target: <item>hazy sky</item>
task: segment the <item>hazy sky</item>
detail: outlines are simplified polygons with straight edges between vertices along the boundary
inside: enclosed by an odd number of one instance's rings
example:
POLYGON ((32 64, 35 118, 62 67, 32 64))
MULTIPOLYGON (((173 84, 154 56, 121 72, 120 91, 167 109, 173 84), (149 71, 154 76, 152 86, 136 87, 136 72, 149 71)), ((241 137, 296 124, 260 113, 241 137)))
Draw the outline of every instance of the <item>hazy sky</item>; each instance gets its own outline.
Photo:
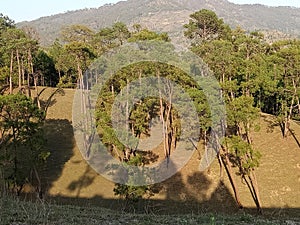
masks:
MULTIPOLYGON (((49 16, 54 14, 61 13, 72 10, 87 8, 99 7, 107 3, 116 3, 121 0, 0 0, 0 13, 7 15, 12 19, 18 22, 26 20, 31 20, 36 19, 43 16, 49 16)), ((231 2, 242 4, 251 4, 258 3, 273 6, 291 6, 300 7, 300 0, 228 0, 231 2)))

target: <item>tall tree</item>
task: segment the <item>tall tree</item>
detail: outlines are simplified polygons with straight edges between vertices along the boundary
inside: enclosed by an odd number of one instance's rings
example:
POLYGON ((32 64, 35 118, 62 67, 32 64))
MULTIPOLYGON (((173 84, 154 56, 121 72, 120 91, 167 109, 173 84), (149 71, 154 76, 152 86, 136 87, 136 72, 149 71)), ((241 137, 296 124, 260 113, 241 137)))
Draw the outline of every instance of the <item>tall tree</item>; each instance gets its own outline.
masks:
POLYGON ((24 186, 30 179, 31 174, 35 174, 35 180, 33 184, 37 184, 40 191, 40 178, 38 174, 38 171, 42 162, 44 162, 49 155, 43 148, 43 137, 41 127, 41 123, 44 117, 43 112, 39 110, 37 106, 32 101, 32 100, 24 95, 18 94, 16 95, 0 95, 0 129, 1 133, 0 150, 0 171, 3 175, 6 184, 5 188, 10 191, 13 191, 19 194, 24 186))
POLYGON ((188 38, 192 40, 193 40, 193 44, 196 45, 200 44, 204 41, 207 41, 217 39, 228 38, 229 32, 230 34, 230 30, 229 26, 224 23, 222 19, 219 19, 215 13, 213 11, 205 9, 201 9, 201 10, 194 13, 190 15, 190 18, 189 23, 184 25, 185 30, 184 35, 188 38))

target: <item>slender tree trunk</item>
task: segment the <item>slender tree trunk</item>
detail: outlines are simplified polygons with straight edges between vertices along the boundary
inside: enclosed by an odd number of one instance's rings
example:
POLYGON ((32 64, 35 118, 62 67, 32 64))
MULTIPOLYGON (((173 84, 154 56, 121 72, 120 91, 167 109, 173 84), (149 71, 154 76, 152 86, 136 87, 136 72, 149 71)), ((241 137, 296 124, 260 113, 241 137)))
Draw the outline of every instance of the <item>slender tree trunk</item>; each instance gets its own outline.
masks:
POLYGON ((20 89, 22 85, 22 78, 21 67, 20 62, 19 51, 17 48, 16 53, 16 54, 18 69, 18 74, 19 76, 18 83, 20 89))
POLYGON ((30 74, 34 79, 33 75, 34 77, 34 71, 32 59, 31 51, 29 48, 28 53, 28 63, 30 68, 28 69, 30 69, 30 73, 29 73, 27 78, 28 80, 28 87, 30 90, 30 74))
POLYGON ((256 175, 254 170, 250 172, 249 176, 252 187, 253 185, 253 189, 256 199, 256 203, 257 209, 259 213, 262 213, 261 203, 259 191, 256 175))
POLYGON ((239 208, 242 209, 243 207, 242 203, 241 205, 239 190, 236 184, 236 182, 233 176, 233 173, 231 168, 232 166, 228 156, 228 152, 223 147, 223 157, 221 157, 222 161, 223 164, 227 174, 230 182, 233 189, 236 202, 239 208))
POLYGON ((292 100, 291 104, 289 108, 289 111, 286 117, 285 116, 284 127, 284 135, 283 133, 284 138, 287 138, 288 132, 289 132, 290 124, 291 117, 294 103, 295 99, 295 93, 292 98, 292 100))
POLYGON ((220 153, 219 152, 217 156, 220 169, 220 174, 219 174, 221 182, 223 183, 224 181, 224 175, 223 166, 224 168, 222 160, 220 153))
POLYGON ((22 80, 22 85, 26 84, 25 83, 25 76, 24 61, 22 57, 21 60, 21 66, 22 80))
POLYGON ((162 132, 164 140, 163 143, 165 155, 166 158, 169 158, 168 152, 166 144, 166 125, 164 117, 164 111, 162 95, 161 91, 160 74, 158 70, 156 71, 157 75, 158 83, 159 93, 160 109, 160 119, 162 123, 162 132))
POLYGON ((36 179, 38 183, 37 186, 37 193, 39 198, 42 199, 43 197, 43 193, 41 180, 37 170, 35 166, 33 168, 36 179))
POLYGON ((126 118, 126 128, 125 132, 127 133, 126 136, 126 144, 128 148, 129 146, 129 142, 128 144, 129 140, 128 133, 126 132, 129 132, 129 81, 130 80, 126 79, 127 86, 126 87, 126 116, 125 114, 126 118))
POLYGON ((299 117, 300 115, 300 104, 299 97, 297 97, 297 102, 298 112, 299 117))
POLYGON ((111 87, 112 96, 114 97, 115 96, 114 91, 115 93, 114 88, 114 84, 112 84, 111 87))
POLYGON ((41 104, 40 103, 38 89, 37 82, 38 84, 38 75, 36 74, 32 77, 34 77, 34 85, 35 89, 36 97, 37 104, 39 109, 41 109, 41 104))
POLYGON ((172 140, 172 136, 169 136, 169 133, 168 128, 172 129, 171 128, 172 126, 170 120, 171 116, 172 100, 172 94, 171 85, 170 83, 165 85, 169 85, 169 100, 167 113, 166 118, 166 126, 165 131, 166 137, 165 141, 166 140, 167 151, 169 156, 170 156, 171 152, 171 146, 172 140))
POLYGON ((10 66, 10 70, 9 85, 10 89, 9 87, 9 93, 12 94, 13 92, 13 85, 12 81, 13 67, 13 59, 14 55, 12 50, 11 53, 10 66))

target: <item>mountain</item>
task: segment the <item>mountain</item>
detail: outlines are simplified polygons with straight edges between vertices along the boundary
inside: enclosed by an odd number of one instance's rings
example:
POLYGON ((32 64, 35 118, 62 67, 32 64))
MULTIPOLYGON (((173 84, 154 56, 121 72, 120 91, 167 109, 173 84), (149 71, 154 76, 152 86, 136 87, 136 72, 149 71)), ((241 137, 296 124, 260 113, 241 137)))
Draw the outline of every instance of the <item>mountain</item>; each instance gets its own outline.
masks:
POLYGON ((182 25, 188 22, 190 14, 203 8, 209 9, 215 11, 219 17, 223 18, 225 22, 229 24, 233 27, 240 26, 244 29, 249 30, 256 30, 277 31, 277 36, 281 36, 287 34, 294 36, 300 36, 300 8, 290 7, 270 7, 258 4, 252 5, 239 5, 231 3, 226 0, 129 0, 119 2, 115 4, 107 4, 101 7, 71 11, 64 13, 41 18, 30 22, 22 22, 16 25, 20 27, 25 26, 33 27, 39 33, 42 45, 49 45, 59 36, 60 30, 63 26, 74 24, 81 24, 86 25, 96 30, 113 24, 114 22, 121 21, 129 25, 139 23, 144 27, 161 32, 168 32, 170 36, 180 38, 182 34, 183 29, 182 25))

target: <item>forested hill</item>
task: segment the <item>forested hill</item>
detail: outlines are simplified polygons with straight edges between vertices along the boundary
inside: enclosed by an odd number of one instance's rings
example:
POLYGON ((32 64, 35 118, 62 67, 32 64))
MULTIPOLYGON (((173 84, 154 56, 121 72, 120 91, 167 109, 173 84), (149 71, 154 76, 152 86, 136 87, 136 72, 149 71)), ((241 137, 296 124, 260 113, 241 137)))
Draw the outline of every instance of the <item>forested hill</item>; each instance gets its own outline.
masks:
POLYGON ((41 18, 30 22, 23 22, 18 24, 18 26, 30 26, 36 29, 40 36, 41 45, 47 45, 53 42, 59 35, 59 31, 63 26, 73 24, 84 24, 97 30, 107 26, 111 26, 115 21, 120 21, 130 25, 137 23, 152 30, 159 31, 168 32, 171 37, 179 36, 183 29, 182 25, 188 22, 189 16, 191 13, 203 8, 209 9, 215 11, 219 17, 223 18, 225 22, 234 27, 238 25, 247 30, 268 30, 272 31, 271 38, 276 38, 279 34, 282 38, 284 34, 273 32, 274 30, 295 36, 300 36, 300 8, 284 7, 269 7, 257 4, 253 5, 239 5, 231 3, 226 0, 129 0, 123 1, 116 4, 108 4, 98 8, 84 9, 41 18))

